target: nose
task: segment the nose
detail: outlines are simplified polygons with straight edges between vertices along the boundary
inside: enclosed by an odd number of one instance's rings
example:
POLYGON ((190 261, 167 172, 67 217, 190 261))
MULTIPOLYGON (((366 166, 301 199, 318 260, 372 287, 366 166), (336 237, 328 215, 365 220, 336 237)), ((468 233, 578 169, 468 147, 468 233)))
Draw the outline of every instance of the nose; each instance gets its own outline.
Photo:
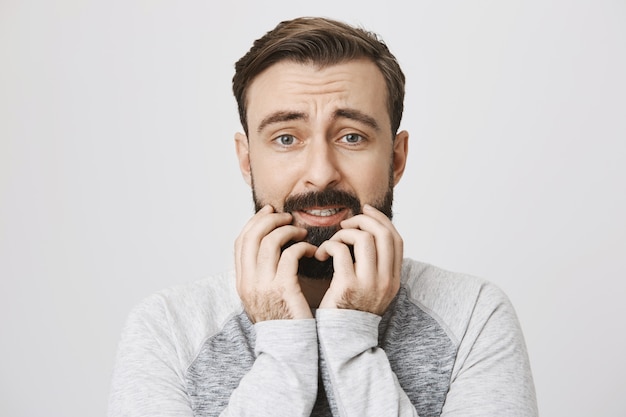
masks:
POLYGON ((305 187, 310 190, 321 190, 334 187, 338 184, 341 178, 337 156, 333 150, 332 145, 325 140, 320 139, 309 142, 304 177, 305 187))

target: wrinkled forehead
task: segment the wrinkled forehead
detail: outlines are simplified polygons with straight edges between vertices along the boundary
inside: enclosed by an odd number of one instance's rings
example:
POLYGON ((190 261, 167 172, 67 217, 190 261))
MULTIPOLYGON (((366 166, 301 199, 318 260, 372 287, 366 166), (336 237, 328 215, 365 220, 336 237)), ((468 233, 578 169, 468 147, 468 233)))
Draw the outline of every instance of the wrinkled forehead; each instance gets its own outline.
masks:
POLYGON ((383 128, 388 128, 390 122, 386 104, 387 100, 387 91, 385 81, 378 67, 368 59, 350 61, 321 67, 311 63, 299 63, 291 61, 281 61, 271 66, 254 78, 249 87, 246 95, 248 127, 251 133, 258 129, 269 115, 279 112, 291 112, 302 113, 311 118, 330 117, 340 108, 353 109, 371 117, 383 128))

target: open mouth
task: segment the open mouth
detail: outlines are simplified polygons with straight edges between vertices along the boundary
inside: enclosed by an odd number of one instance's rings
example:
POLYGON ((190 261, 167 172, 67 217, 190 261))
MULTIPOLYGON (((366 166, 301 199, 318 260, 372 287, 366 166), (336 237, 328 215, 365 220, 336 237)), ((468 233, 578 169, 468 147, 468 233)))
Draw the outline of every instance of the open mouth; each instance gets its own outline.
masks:
POLYGON ((325 189, 327 190, 317 191, 301 194, 292 195, 285 200, 283 211, 291 213, 294 217, 294 224, 305 228, 312 227, 330 227, 338 229, 340 222, 354 215, 359 214, 361 207, 359 200, 353 195, 345 191, 334 189, 325 189))
POLYGON ((341 208, 332 208, 330 209, 316 209, 304 210, 305 213, 315 216, 326 217, 336 214, 342 210, 341 208))
POLYGON ((293 213, 297 221, 306 225, 313 226, 326 227, 336 225, 348 217, 350 210, 344 207, 313 207, 296 211, 293 213))

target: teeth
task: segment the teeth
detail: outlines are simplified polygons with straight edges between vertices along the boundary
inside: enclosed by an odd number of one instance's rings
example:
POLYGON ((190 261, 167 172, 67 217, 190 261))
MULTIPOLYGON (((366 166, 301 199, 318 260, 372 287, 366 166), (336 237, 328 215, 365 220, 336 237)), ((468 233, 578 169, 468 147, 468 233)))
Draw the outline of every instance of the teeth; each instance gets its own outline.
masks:
POLYGON ((339 212, 341 210, 337 208, 333 208, 335 209, 322 209, 306 210, 305 212, 309 214, 322 217, 331 216, 339 212))

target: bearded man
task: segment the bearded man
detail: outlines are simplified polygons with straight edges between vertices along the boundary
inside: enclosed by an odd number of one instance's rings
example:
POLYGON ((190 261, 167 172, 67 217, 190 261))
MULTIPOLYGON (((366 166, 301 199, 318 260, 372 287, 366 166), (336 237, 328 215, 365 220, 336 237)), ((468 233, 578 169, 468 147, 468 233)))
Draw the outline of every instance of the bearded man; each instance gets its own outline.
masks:
POLYGON ((409 133, 399 129, 402 116, 405 78, 394 56, 375 34, 329 19, 301 18, 283 22, 258 40, 237 63, 233 84, 243 130, 234 137, 242 176, 252 189, 256 212, 235 241, 235 272, 179 288, 163 291, 147 299, 131 313, 120 344, 110 402, 110 416, 471 416, 537 416, 535 393, 522 333, 510 302, 495 286, 477 278, 453 273, 403 257, 403 240, 391 221, 393 189, 403 175, 407 158, 409 133))

